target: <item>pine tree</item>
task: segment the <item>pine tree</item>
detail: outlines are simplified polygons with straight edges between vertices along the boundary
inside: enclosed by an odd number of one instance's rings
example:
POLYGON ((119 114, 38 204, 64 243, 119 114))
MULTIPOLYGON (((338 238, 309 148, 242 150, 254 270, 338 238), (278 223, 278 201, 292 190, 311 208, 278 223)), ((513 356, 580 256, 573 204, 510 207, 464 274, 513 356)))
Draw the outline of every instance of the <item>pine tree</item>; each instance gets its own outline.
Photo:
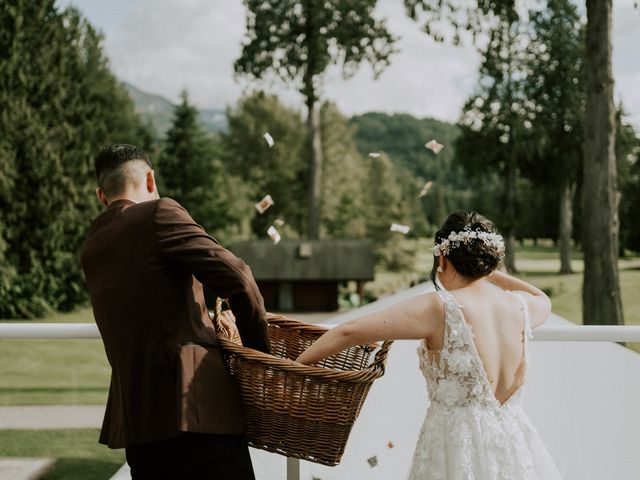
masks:
POLYGON ((101 48, 101 37, 74 9, 59 13, 52 0, 17 1, 0 3, 0 128, 4 134, 0 146, 0 268, 3 278, 0 282, 0 317, 34 317, 53 309, 68 310, 85 301, 86 293, 78 257, 86 230, 100 208, 94 194, 95 182, 92 165, 93 157, 102 144, 136 140, 131 133, 139 124, 130 101, 109 70, 101 48))
POLYGON ((235 196, 243 188, 237 179, 233 179, 224 171, 220 148, 213 138, 209 137, 200 124, 198 110, 189 101, 187 91, 181 93, 181 102, 175 109, 172 125, 168 131, 158 162, 158 181, 160 194, 174 199, 184 206, 199 223, 213 235, 225 237, 241 230, 242 221, 235 207, 237 203, 235 196))

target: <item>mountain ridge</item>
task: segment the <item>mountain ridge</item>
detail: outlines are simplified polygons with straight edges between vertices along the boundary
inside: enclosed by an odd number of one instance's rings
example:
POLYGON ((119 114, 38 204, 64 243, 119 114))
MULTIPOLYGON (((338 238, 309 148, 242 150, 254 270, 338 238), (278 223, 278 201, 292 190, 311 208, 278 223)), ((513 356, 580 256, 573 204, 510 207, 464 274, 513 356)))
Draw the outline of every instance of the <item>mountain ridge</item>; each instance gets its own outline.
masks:
MULTIPOLYGON (((164 138, 173 121, 173 113, 176 105, 161 95, 147 92, 127 82, 122 83, 134 103, 135 110, 141 117, 144 123, 150 126, 155 137, 159 139, 164 138)), ((203 128, 208 132, 214 134, 227 131, 228 127, 225 109, 206 108, 204 109, 198 108, 200 116, 200 122, 203 128)))

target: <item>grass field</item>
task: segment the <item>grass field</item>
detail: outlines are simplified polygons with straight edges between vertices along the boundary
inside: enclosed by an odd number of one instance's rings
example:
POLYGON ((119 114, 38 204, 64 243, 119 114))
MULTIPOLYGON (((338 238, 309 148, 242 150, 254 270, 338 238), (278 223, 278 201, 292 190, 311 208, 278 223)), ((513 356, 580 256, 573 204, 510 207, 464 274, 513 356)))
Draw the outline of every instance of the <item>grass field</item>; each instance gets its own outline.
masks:
MULTIPOLYGON (((0 405, 53 404, 105 404, 110 372, 101 342, 97 340, 8 340, 0 340, 0 405)), ((576 323, 581 323, 581 301, 582 263, 579 252, 575 252, 573 266, 577 273, 566 275, 558 275, 559 263, 557 250, 550 245, 520 246, 516 256, 519 275, 550 294, 554 312, 576 323)), ((426 240, 413 241, 417 254, 413 269, 401 273, 379 272, 375 281, 368 284, 367 289, 376 296, 406 288, 413 282, 425 277, 431 265, 429 244, 426 240)), ((625 320, 628 325, 640 325, 640 257, 620 260, 620 271, 625 320)), ((69 314, 56 314, 39 321, 52 322, 92 322, 91 309, 85 308, 69 314)), ((640 344, 628 345, 640 353, 640 344)))
POLYGON ((104 446, 97 443, 98 429, 76 429, 66 430, 0 430, 0 456, 15 457, 44 457, 55 458, 56 462, 52 471, 43 480, 104 480, 110 478, 122 465, 125 461, 123 450, 111 450, 104 446))

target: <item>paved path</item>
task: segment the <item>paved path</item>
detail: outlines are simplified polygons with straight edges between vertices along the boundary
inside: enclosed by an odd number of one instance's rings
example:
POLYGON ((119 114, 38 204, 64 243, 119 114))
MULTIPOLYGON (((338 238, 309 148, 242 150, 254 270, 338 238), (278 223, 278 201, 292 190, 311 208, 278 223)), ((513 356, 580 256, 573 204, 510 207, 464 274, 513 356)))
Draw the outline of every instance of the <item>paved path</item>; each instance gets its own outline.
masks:
POLYGON ((65 406, 18 406, 0 407, 0 430, 5 429, 50 429, 73 428, 97 428, 101 426, 105 405, 67 405, 65 406))
POLYGON ((0 457, 0 480, 35 480, 40 478, 51 469, 55 461, 48 458, 6 458, 0 457))

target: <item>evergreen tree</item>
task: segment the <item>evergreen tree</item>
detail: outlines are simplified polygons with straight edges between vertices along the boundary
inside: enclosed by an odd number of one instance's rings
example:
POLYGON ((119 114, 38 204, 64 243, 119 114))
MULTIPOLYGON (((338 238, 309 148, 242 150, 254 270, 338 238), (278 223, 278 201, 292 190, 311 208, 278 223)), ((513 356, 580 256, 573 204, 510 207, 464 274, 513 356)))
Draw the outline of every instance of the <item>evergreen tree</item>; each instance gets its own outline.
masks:
POLYGON ((0 143, 0 194, 0 317, 34 317, 53 309, 68 310, 86 300, 84 281, 79 264, 78 256, 86 230, 100 208, 94 193, 93 157, 103 144, 117 142, 133 142, 140 125, 130 101, 109 70, 101 48, 101 37, 74 9, 59 13, 52 0, 17 1, 0 3, 0 129, 3 133, 0 143))
POLYGON ((181 93, 181 103, 176 107, 172 124, 168 131, 158 162, 159 191, 161 195, 173 198, 187 209, 198 223, 213 235, 225 237, 242 231, 242 212, 237 208, 248 204, 235 196, 242 193, 244 187, 239 180, 228 175, 223 166, 221 149, 214 139, 208 136, 200 124, 198 110, 189 101, 187 91, 181 93))

